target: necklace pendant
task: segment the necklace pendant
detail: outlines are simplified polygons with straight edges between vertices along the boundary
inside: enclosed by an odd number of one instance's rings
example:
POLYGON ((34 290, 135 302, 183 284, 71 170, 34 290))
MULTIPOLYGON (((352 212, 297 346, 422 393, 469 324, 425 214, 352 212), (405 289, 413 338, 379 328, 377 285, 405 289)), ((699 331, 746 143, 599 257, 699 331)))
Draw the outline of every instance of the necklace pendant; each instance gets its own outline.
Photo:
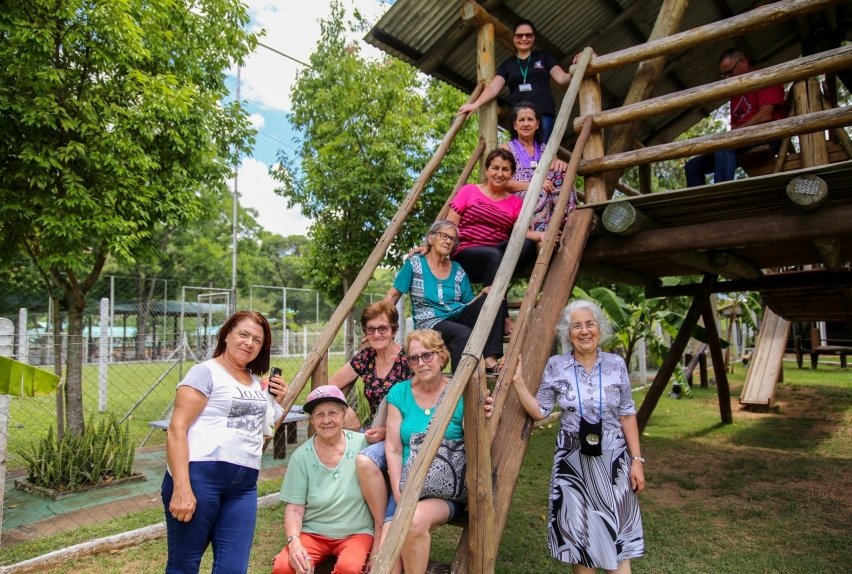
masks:
POLYGON ((431 409, 425 409, 424 412, 424 414, 428 416, 429 415, 431 414, 431 409))

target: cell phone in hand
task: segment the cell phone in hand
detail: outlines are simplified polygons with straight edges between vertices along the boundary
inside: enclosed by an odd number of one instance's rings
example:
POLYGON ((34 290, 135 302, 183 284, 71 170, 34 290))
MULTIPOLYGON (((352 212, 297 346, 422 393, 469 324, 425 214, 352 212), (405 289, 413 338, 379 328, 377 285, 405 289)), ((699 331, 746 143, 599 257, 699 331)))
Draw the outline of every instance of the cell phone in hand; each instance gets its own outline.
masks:
MULTIPOLYGON (((281 369, 277 367, 272 367, 270 374, 270 379, 275 376, 279 376, 280 377, 282 373, 281 369)), ((270 394, 276 395, 277 394, 272 391, 271 387, 267 387, 270 394)))

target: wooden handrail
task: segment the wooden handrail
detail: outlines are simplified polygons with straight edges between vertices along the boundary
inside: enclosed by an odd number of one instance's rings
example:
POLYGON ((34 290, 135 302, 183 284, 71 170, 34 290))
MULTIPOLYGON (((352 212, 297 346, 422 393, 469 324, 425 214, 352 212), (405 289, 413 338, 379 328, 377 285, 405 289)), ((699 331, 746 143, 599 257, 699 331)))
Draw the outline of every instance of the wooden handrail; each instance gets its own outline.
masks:
MULTIPOLYGON (((413 211, 420 194, 446 154, 451 144, 470 114, 456 116, 437 149, 419 175, 388 225, 370 256, 319 336, 316 346, 311 350, 302 366, 291 381, 282 406, 286 413, 292 407, 308 379, 327 352, 336 335, 379 265, 409 214, 413 211)), ((480 83, 469 97, 468 103, 474 102, 484 87, 480 83)))
MULTIPOLYGON (((658 56, 682 51, 723 39, 735 37, 758 28, 772 25, 784 20, 794 18, 838 4, 843 0, 788 0, 773 3, 730 18, 688 30, 653 41, 601 56, 594 57, 586 74, 595 74, 619 67, 643 61, 658 56)), ((571 66, 572 74, 576 66, 571 66)))
MULTIPOLYGON (((696 107, 703 104, 738 95, 760 88, 782 84, 819 75, 852 68, 852 45, 848 45, 766 68, 670 94, 664 95, 618 108, 602 111, 592 115, 594 127, 599 129, 615 125, 644 120, 651 117, 682 109, 696 107)), ((580 116, 574 120, 573 127, 575 132, 579 132, 586 116, 580 116)))
MULTIPOLYGON (((556 119, 553 131, 531 180, 525 199, 497 273, 459 363, 427 432, 419 454, 412 467, 396 511, 391 529, 384 541, 372 571, 378 574, 387 574, 398 558, 407 535, 426 475, 459 400, 471 377, 478 368, 485 342, 507 291, 537 203, 538 192, 542 187, 551 163, 556 155, 558 144, 564 134, 586 68, 592 56, 592 48, 587 48, 583 53, 578 64, 578 70, 572 79, 556 119)), ((479 485, 467 485, 474 488, 479 485)))
POLYGON ((709 153, 721 149, 732 149, 760 143, 789 136, 805 134, 838 127, 852 125, 852 105, 841 108, 816 112, 716 134, 668 143, 594 159, 581 161, 578 171, 580 175, 596 174, 607 171, 631 167, 642 164, 709 153))

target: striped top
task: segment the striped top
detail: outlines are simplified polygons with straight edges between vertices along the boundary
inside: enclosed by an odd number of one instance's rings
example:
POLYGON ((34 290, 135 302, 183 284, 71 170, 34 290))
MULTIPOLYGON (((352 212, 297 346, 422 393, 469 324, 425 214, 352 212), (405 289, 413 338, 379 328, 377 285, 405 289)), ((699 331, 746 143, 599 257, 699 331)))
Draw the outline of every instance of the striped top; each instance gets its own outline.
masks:
POLYGON ((476 184, 469 184, 462 187, 451 202, 451 208, 461 216, 458 226, 459 232, 459 244, 453 254, 454 255, 469 247, 497 245, 509 239, 514 224, 520 214, 523 202, 519 197, 511 195, 499 201, 495 201, 485 196, 476 184))

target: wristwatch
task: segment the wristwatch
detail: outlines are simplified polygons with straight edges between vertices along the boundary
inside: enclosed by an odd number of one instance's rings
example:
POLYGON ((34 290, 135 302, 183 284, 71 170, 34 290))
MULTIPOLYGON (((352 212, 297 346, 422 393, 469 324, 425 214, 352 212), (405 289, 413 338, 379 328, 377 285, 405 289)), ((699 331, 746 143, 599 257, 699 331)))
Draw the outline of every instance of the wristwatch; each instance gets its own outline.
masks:
POLYGON ((296 535, 291 535, 287 537, 287 544, 289 547, 289 544, 295 539, 297 539, 301 536, 298 534, 294 534, 296 535))
POLYGON ((638 460, 640 462, 644 465, 645 461, 645 458, 640 456, 633 456, 632 459, 634 461, 638 460))

